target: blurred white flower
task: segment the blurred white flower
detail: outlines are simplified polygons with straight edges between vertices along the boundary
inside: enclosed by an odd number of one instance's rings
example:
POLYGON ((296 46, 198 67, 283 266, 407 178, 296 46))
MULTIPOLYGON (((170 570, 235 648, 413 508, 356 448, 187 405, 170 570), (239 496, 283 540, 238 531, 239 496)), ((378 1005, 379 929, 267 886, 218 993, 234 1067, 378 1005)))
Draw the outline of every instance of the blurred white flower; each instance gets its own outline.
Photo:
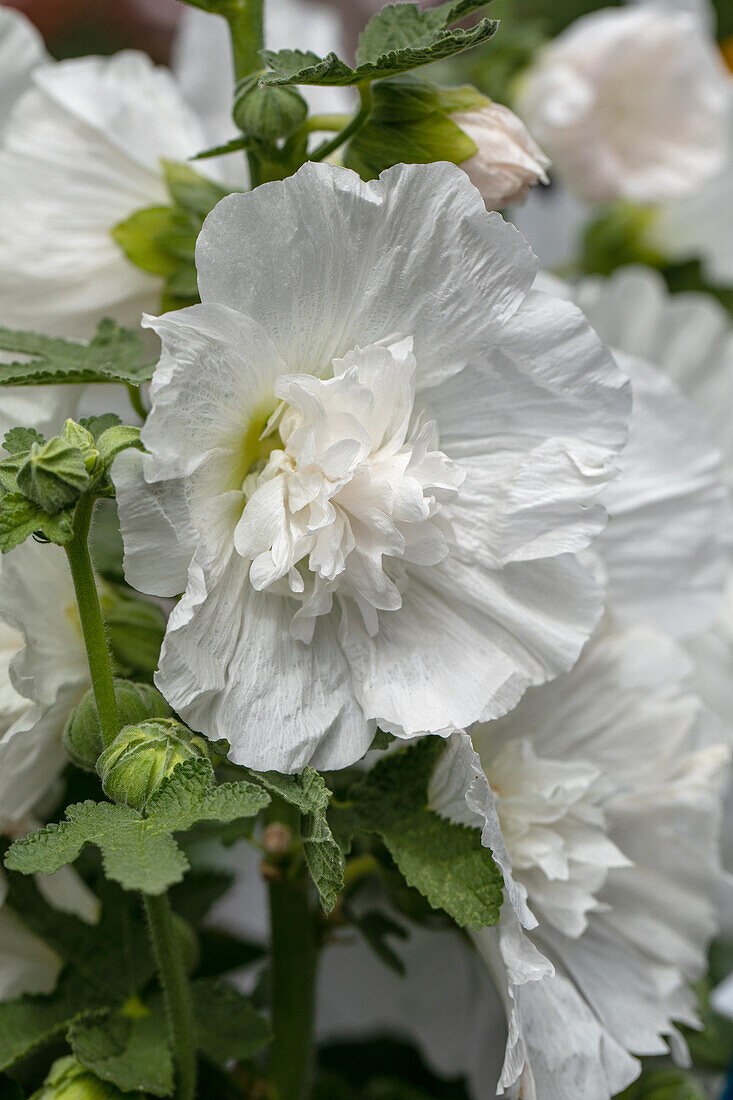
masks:
MULTIPOLYGON (((590 279, 571 286, 541 274, 536 285, 560 295, 567 295, 582 308, 602 339, 609 344, 619 365, 631 378, 633 402, 629 439, 620 459, 620 475, 600 495, 611 520, 590 550, 606 583, 608 610, 616 625, 650 624, 678 638, 691 638, 711 625, 719 611, 728 568, 732 520, 724 463, 705 410, 681 393, 675 378, 694 378, 701 388, 715 387, 706 373, 732 373, 733 344, 724 340, 718 309, 703 296, 668 296, 660 276, 646 269, 635 269, 609 280, 590 279)), ((727 414, 719 406, 715 413, 719 421, 727 414)))
POLYGON ((0 564, 0 616, 2 620, 2 705, 0 741, 0 831, 16 828, 52 787, 68 760, 60 740, 67 718, 89 686, 89 672, 71 577, 64 550, 52 545, 41 545, 29 540, 3 558, 0 564))
POLYGON ((660 206, 650 221, 646 236, 648 244, 670 260, 681 261, 700 258, 705 273, 710 282, 729 286, 733 284, 733 75, 728 75, 728 95, 726 159, 717 175, 689 198, 660 206))
POLYGON ((655 3, 604 9, 580 18, 540 51, 537 61, 522 79, 516 107, 535 138, 551 158, 560 177, 579 197, 596 203, 622 198, 640 202, 657 202, 687 197, 713 177, 724 165, 727 83, 722 62, 703 20, 691 11, 675 11, 655 3))
POLYGON ((152 410, 141 435, 150 454, 119 459, 114 470, 125 543, 125 575, 142 592, 185 595, 170 618, 157 685, 194 729, 230 740, 234 760, 265 768, 343 767, 367 749, 376 720, 401 736, 449 729, 506 712, 526 689, 571 665, 600 614, 600 593, 575 560, 606 521, 593 499, 614 472, 614 460, 625 439, 629 395, 623 377, 575 307, 530 291, 536 262, 522 238, 497 215, 487 213, 478 192, 455 165, 398 166, 368 185, 345 169, 310 163, 288 180, 224 199, 208 218, 198 242, 197 262, 202 305, 148 321, 163 339, 163 354, 151 386, 152 410))
POLYGON ((6 326, 49 331, 59 335, 89 337, 101 316, 111 315, 121 322, 136 326, 143 310, 157 306, 163 280, 132 265, 112 236, 112 228, 142 208, 170 204, 159 162, 161 157, 182 161, 206 146, 203 127, 187 105, 172 75, 142 54, 126 51, 109 58, 88 57, 36 67, 31 88, 18 100, 10 116, 0 152, 0 322, 6 326))
POLYGON ((521 120, 505 106, 489 101, 486 105, 472 110, 455 112, 449 116, 477 146, 477 153, 460 165, 480 192, 488 209, 500 209, 511 203, 522 203, 531 186, 539 182, 548 183, 547 170, 550 163, 521 120))
POLYGON ((8 113, 16 100, 26 89, 30 82, 31 73, 38 64, 48 60, 41 36, 34 26, 24 15, 10 8, 0 6, 0 137, 2 134, 8 113))

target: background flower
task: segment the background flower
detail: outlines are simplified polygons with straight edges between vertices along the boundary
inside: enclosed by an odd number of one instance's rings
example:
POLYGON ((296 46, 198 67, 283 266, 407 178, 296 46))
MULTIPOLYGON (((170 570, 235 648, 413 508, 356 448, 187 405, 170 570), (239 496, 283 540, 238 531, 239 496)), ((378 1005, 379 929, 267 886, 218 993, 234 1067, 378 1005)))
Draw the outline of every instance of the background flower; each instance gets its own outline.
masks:
POLYGON ((519 91, 518 110, 568 186, 582 198, 596 203, 622 197, 646 203, 687 196, 715 175, 723 165, 727 91, 723 65, 701 20, 693 12, 671 10, 648 3, 593 12, 578 20, 540 51, 535 65, 525 74, 519 91))

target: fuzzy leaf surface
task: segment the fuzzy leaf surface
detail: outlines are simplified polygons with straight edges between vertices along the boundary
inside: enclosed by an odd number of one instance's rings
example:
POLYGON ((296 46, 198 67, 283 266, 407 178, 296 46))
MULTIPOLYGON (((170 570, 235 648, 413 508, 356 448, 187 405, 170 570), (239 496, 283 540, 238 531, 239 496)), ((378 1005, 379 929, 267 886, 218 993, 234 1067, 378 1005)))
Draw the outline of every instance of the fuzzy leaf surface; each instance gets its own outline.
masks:
POLYGON ((0 328, 0 350, 19 353, 31 357, 28 362, 0 363, 0 385, 33 385, 47 383, 123 382, 138 385, 152 377, 154 363, 144 362, 142 341, 136 332, 122 327, 108 317, 98 323, 97 332, 89 343, 84 343, 33 333, 0 328))
POLYGON ((306 767, 299 775, 283 775, 273 772, 251 774, 265 786, 301 812, 301 834, 307 866, 320 895, 324 911, 330 913, 343 886, 344 861, 341 850, 334 837, 326 816, 331 793, 321 775, 314 768, 306 767))
POLYGON ((131 1017, 118 1010, 104 1012, 74 1020, 68 1031, 67 1038, 79 1062, 102 1079, 110 1082, 125 1092, 144 1092, 157 1096, 170 1096, 174 1087, 173 1062, 168 1044, 166 1022, 162 1004, 158 999, 148 1006, 144 1006, 144 1014, 131 1017))
POLYGON ((70 542, 73 536, 73 510, 65 509, 52 515, 44 511, 22 494, 10 491, 0 499, 0 552, 6 553, 22 543, 30 536, 37 533, 45 540, 60 545, 70 542))
POLYGON ((262 78, 261 84, 288 84, 345 86, 401 74, 426 64, 447 58, 488 41, 497 30, 498 22, 484 18, 472 28, 451 30, 451 25, 464 16, 485 5, 486 0, 457 0, 425 11, 410 3, 389 5, 373 17, 360 37, 356 68, 352 68, 331 52, 324 59, 313 53, 296 50, 262 51, 262 56, 272 71, 262 78))
POLYGON ((413 746, 398 751, 381 760, 351 792, 362 826, 381 838, 408 884, 418 890, 434 908, 442 908, 461 926, 477 929, 497 923, 503 896, 503 879, 488 849, 481 845, 480 830, 451 823, 428 808, 427 799, 428 782, 445 744, 439 737, 426 737, 413 746))
POLYGON ((201 1050, 215 1062, 223 1063, 231 1059, 246 1060, 267 1045, 271 1039, 271 1029, 268 1021, 255 1010, 248 999, 227 983, 208 979, 200 979, 192 983, 192 993, 198 1039, 201 1050))

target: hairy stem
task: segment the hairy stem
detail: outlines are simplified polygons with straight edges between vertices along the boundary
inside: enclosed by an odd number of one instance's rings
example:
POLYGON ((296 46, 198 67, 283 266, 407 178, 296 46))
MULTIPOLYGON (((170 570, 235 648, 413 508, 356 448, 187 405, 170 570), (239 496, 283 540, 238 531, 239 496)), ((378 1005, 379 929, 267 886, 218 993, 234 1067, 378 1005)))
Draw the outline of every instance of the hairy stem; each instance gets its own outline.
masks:
POLYGON ((66 550, 74 585, 79 615, 87 656, 92 686, 104 745, 110 745, 119 732, 119 720, 110 657, 93 569, 88 547, 88 536, 95 499, 90 495, 83 495, 77 504, 73 524, 74 535, 66 550))
POLYGON ((322 161, 343 144, 362 126, 367 119, 371 111, 372 101, 371 85, 369 81, 363 81, 357 87, 360 98, 360 106, 358 111, 344 127, 336 133, 334 137, 324 142, 315 149, 308 158, 312 161, 322 161))
MULTIPOLYGON (((315 916, 311 909, 308 876, 289 877, 287 865, 268 883, 271 933, 271 972, 273 1040, 269 1050, 269 1078, 279 1100, 303 1100, 310 1095, 314 1066, 313 1042, 316 976, 318 951, 315 916)), ((286 824, 296 836, 300 817, 292 806, 288 806, 274 798, 268 814, 269 821, 276 820, 286 824)))
POLYGON ((167 895, 143 895, 150 934, 164 996, 169 1033, 176 1072, 176 1100, 194 1100, 196 1093, 196 1038, 191 993, 181 954, 179 941, 173 921, 173 915, 167 895))
POLYGON ((227 0, 222 9, 222 13, 226 18, 230 26, 233 50, 235 77, 238 81, 254 72, 263 69, 264 65, 259 51, 263 48, 264 40, 263 28, 264 14, 264 0, 227 0))

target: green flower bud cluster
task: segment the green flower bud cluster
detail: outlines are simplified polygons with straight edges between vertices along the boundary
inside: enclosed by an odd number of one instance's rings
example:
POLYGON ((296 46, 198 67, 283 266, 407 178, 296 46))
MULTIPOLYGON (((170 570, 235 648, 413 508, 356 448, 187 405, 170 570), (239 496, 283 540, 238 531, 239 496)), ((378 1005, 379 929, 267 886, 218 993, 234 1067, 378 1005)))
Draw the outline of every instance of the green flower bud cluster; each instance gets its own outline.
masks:
MULTIPOLYGON (((76 765, 86 770, 93 771, 105 746, 103 740, 93 693, 90 689, 85 695, 69 719, 63 733, 63 743, 69 756, 76 765)), ((114 687, 120 721, 126 726, 153 718, 165 718, 171 715, 170 708, 161 694, 151 685, 123 680, 115 680, 114 687)))
POLYGON ((83 1066, 71 1055, 57 1060, 52 1066, 41 1089, 34 1093, 30 1100, 132 1100, 133 1096, 138 1100, 146 1100, 145 1094, 123 1092, 113 1085, 98 1078, 83 1066))
POLYGON ((14 428, 4 436, 5 457, 0 459, 0 550, 7 552, 33 533, 42 541, 51 541, 64 545, 71 541, 74 509, 82 495, 91 493, 95 496, 114 496, 114 490, 109 477, 109 470, 117 454, 129 446, 140 446, 138 428, 122 424, 115 414, 93 417, 83 423, 67 420, 60 434, 48 440, 34 429, 14 428))
POLYGON ((272 142, 288 138, 303 125, 307 114, 307 105, 304 99, 293 87, 259 86, 260 74, 252 74, 239 82, 235 90, 233 112, 233 119, 242 132, 261 141, 272 142))
POLYGON ((194 734, 179 722, 171 718, 157 718, 124 727, 112 743, 102 753, 97 762, 97 769, 104 791, 110 799, 143 811, 152 795, 180 763, 196 758, 209 759, 208 746, 204 738, 194 734))

